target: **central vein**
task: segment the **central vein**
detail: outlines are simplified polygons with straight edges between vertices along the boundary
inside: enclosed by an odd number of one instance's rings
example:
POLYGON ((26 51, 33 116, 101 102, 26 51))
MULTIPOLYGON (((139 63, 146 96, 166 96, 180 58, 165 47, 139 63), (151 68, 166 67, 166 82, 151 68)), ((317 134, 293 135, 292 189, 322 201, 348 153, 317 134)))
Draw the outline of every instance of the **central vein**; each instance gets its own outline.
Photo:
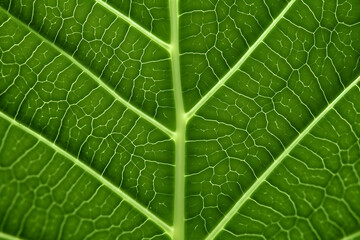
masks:
POLYGON ((179 33, 178 10, 178 0, 170 0, 170 10, 171 32, 171 49, 172 75, 176 113, 176 134, 174 138, 175 144, 175 183, 174 206, 174 218, 173 222, 174 226, 174 234, 173 239, 180 240, 184 240, 184 222, 185 218, 184 214, 185 192, 185 142, 186 122, 185 113, 183 102, 181 81, 180 72, 179 47, 179 33))

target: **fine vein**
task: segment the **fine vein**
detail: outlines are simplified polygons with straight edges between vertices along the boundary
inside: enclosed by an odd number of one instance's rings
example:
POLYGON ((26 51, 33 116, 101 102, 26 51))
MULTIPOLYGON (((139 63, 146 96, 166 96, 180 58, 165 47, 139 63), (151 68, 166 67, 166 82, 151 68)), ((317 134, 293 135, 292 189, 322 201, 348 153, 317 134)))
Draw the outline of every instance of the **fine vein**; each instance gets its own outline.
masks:
POLYGON ((64 150, 54 143, 50 141, 33 130, 8 116, 4 113, 0 111, 0 117, 1 117, 11 123, 12 125, 17 127, 38 139, 42 142, 47 145, 55 151, 68 159, 85 171, 87 173, 96 179, 102 184, 111 190, 136 209, 143 214, 149 219, 155 223, 165 231, 168 235, 172 235, 173 229, 146 208, 113 184, 98 173, 85 164, 75 157, 64 150))
POLYGON ((20 240, 22 239, 15 236, 11 235, 10 235, 6 233, 0 232, 0 239, 15 240, 20 240))
POLYGON ((217 235, 226 225, 239 210, 243 205, 252 195, 256 190, 265 180, 282 161, 293 149, 311 130, 331 109, 333 109, 334 105, 342 99, 360 80, 360 76, 347 87, 318 115, 305 129, 284 151, 269 167, 254 183, 242 196, 230 210, 213 230, 206 238, 208 240, 212 239, 217 236, 217 235))
POLYGON ((175 181, 174 204, 174 232, 173 239, 178 240, 183 240, 184 236, 185 202, 184 203, 185 193, 185 139, 186 123, 182 92, 180 70, 179 47, 179 30, 178 7, 178 0, 170 0, 170 9, 171 31, 171 47, 172 69, 172 75, 174 91, 176 114, 176 125, 175 148, 175 181))
POLYGON ((340 240, 354 240, 359 237, 360 237, 360 231, 358 231, 348 236, 346 236, 340 240))
POLYGON ((169 129, 159 122, 137 108, 124 99, 106 84, 99 78, 72 56, 57 46, 57 45, 41 35, 33 29, 14 16, 5 11, 2 7, 0 7, 4 13, 10 17, 19 24, 26 28, 29 31, 35 35, 43 41, 51 46, 57 51, 67 58, 95 81, 111 95, 117 100, 129 109, 165 133, 171 138, 174 136, 174 132, 169 129))
POLYGON ((227 72, 225 76, 221 78, 213 88, 201 99, 200 99, 194 107, 186 113, 187 120, 188 119, 189 119, 210 99, 226 82, 241 66, 248 58, 251 54, 257 47, 260 43, 262 43, 265 38, 283 17, 288 11, 296 0, 291 0, 288 4, 282 11, 273 21, 270 25, 262 34, 257 40, 247 51, 235 65, 227 72))
POLYGON ((126 22, 131 26, 135 28, 140 32, 165 49, 165 50, 170 51, 170 45, 159 38, 152 33, 147 30, 138 24, 130 18, 114 8, 105 2, 101 0, 95 0, 96 2, 104 7, 108 10, 113 13, 120 18, 126 22))

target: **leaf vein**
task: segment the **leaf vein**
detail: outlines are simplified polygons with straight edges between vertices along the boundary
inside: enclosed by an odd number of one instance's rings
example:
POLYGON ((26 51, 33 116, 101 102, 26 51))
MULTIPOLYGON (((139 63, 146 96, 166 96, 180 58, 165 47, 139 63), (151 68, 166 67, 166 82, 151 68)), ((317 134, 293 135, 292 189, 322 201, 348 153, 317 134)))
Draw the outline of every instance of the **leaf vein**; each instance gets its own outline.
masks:
POLYGON ((1 239, 14 240, 21 240, 21 238, 19 238, 16 236, 12 235, 2 232, 0 232, 0 237, 1 239))
POLYGON ((145 215, 149 219, 151 220, 164 230, 167 234, 171 235, 173 230, 171 226, 168 225, 159 218, 154 214, 147 209, 126 193, 117 187, 112 183, 98 173, 92 169, 87 165, 54 143, 50 141, 33 130, 18 121, 11 118, 1 111, 0 112, 0 117, 8 121, 12 125, 17 127, 36 138, 51 148, 56 152, 67 158, 75 164, 97 180, 102 184, 108 188, 117 195, 127 202, 141 213, 145 215))
POLYGON ((173 238, 177 240, 184 239, 185 200, 185 156, 186 122, 181 81, 180 66, 179 43, 179 11, 178 7, 179 3, 178 0, 170 0, 171 39, 172 49, 171 48, 172 68, 172 76, 174 91, 176 114, 176 127, 175 150, 175 164, 176 168, 175 175, 174 202, 174 229, 175 229, 173 238))
POLYGON ((89 76, 118 101, 132 111, 165 133, 172 139, 175 133, 168 128, 133 105, 123 98, 117 93, 112 89, 98 77, 88 69, 72 56, 63 50, 54 43, 44 37, 39 33, 23 22, 19 19, 5 11, 0 5, 0 9, 7 15, 19 24, 38 37, 44 42, 52 47, 61 54, 67 58, 78 67, 85 73, 89 76))
POLYGON ((256 41, 247 51, 233 67, 224 75, 210 91, 205 94, 205 96, 198 101, 195 106, 186 113, 186 117, 187 119, 191 119, 200 108, 227 82, 242 65, 259 45, 261 44, 266 37, 277 24, 289 10, 296 0, 292 0, 288 4, 282 11, 273 21, 269 26, 256 41))
POLYGON ((154 42, 159 45, 163 48, 169 52, 170 50, 170 45, 159 38, 152 33, 147 30, 138 24, 129 17, 125 15, 107 3, 101 0, 95 0, 96 2, 97 3, 105 8, 130 25, 149 38, 154 42))
POLYGON ((356 231, 358 232, 355 232, 349 235, 344 237, 344 238, 341 239, 343 240, 354 240, 358 237, 360 237, 360 231, 356 231))
POLYGON ((316 118, 306 127, 302 133, 298 135, 298 136, 268 168, 254 183, 241 197, 223 218, 207 237, 206 240, 213 239, 226 225, 232 218, 240 209, 243 205, 266 179, 294 148, 312 129, 334 106, 338 102, 358 83, 360 82, 360 75, 336 97, 316 118))

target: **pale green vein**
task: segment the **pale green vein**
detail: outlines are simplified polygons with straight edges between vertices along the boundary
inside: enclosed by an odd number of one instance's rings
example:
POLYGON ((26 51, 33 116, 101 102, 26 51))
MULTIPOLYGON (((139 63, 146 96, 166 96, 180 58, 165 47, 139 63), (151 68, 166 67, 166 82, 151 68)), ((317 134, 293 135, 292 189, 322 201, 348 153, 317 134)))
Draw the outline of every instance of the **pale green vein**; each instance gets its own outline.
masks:
POLYGON ((171 41, 172 75, 174 91, 176 114, 176 125, 175 148, 175 180, 174 203, 174 232, 173 239, 178 240, 183 240, 184 238, 185 200, 185 142, 186 122, 182 91, 180 69, 179 40, 179 25, 178 0, 170 0, 170 10, 171 32, 171 41))
POLYGON ((206 238, 208 240, 212 239, 217 236, 217 235, 226 225, 239 210, 243 205, 251 196, 256 190, 265 180, 282 161, 293 149, 310 131, 334 106, 338 102, 360 81, 360 76, 355 80, 347 87, 318 115, 305 129, 284 151, 269 167, 254 183, 242 196, 224 217, 219 223, 206 238))
POLYGON ((22 239, 15 236, 11 235, 10 235, 6 233, 0 232, 0 237, 1 239, 14 240, 20 240, 22 239))
POLYGON ((251 54, 257 47, 258 45, 262 43, 265 38, 289 10, 296 0, 291 0, 278 16, 276 17, 270 25, 262 34, 257 40, 247 51, 241 58, 217 83, 202 99, 200 99, 194 107, 186 113, 186 117, 187 119, 191 119, 196 112, 220 89, 226 82, 241 66, 248 58, 251 54))
POLYGON ((360 231, 358 231, 348 236, 346 236, 340 240, 354 240, 358 238, 360 238, 360 231))
POLYGON ((108 10, 113 13, 131 26, 135 28, 140 32, 165 49, 165 50, 170 51, 170 45, 159 38, 152 33, 147 30, 138 24, 129 17, 123 14, 119 11, 114 8, 105 2, 101 0, 95 0, 97 3, 104 7, 108 10))
POLYGON ((150 211, 120 189, 114 185, 98 173, 82 162, 55 144, 39 134, 28 127, 15 120, 8 116, 4 113, 0 111, 0 117, 1 117, 11 123, 12 125, 17 127, 36 138, 51 148, 56 152, 60 154, 65 157, 71 161, 86 172, 123 199, 136 209, 143 214, 149 219, 155 223, 164 230, 167 234, 171 236, 173 231, 172 227, 168 225, 150 211))
POLYGON ((1 6, 0 8, 4 14, 5 14, 32 33, 42 40, 42 41, 51 46, 57 51, 67 58, 95 81, 104 89, 118 101, 135 113, 165 133, 172 139, 175 133, 169 129, 159 122, 137 108, 124 99, 106 84, 99 78, 72 56, 60 48, 58 46, 41 35, 33 29, 14 16, 5 11, 1 6))

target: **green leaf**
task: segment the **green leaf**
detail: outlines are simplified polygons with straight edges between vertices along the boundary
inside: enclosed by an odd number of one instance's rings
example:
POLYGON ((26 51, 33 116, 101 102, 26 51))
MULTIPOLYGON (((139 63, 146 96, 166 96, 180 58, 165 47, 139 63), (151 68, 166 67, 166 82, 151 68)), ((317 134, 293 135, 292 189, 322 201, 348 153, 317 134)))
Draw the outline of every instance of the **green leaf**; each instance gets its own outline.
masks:
POLYGON ((0 0, 0 239, 292 239, 360 239, 360 4, 358 0, 237 0, 75 0, 0 0))

